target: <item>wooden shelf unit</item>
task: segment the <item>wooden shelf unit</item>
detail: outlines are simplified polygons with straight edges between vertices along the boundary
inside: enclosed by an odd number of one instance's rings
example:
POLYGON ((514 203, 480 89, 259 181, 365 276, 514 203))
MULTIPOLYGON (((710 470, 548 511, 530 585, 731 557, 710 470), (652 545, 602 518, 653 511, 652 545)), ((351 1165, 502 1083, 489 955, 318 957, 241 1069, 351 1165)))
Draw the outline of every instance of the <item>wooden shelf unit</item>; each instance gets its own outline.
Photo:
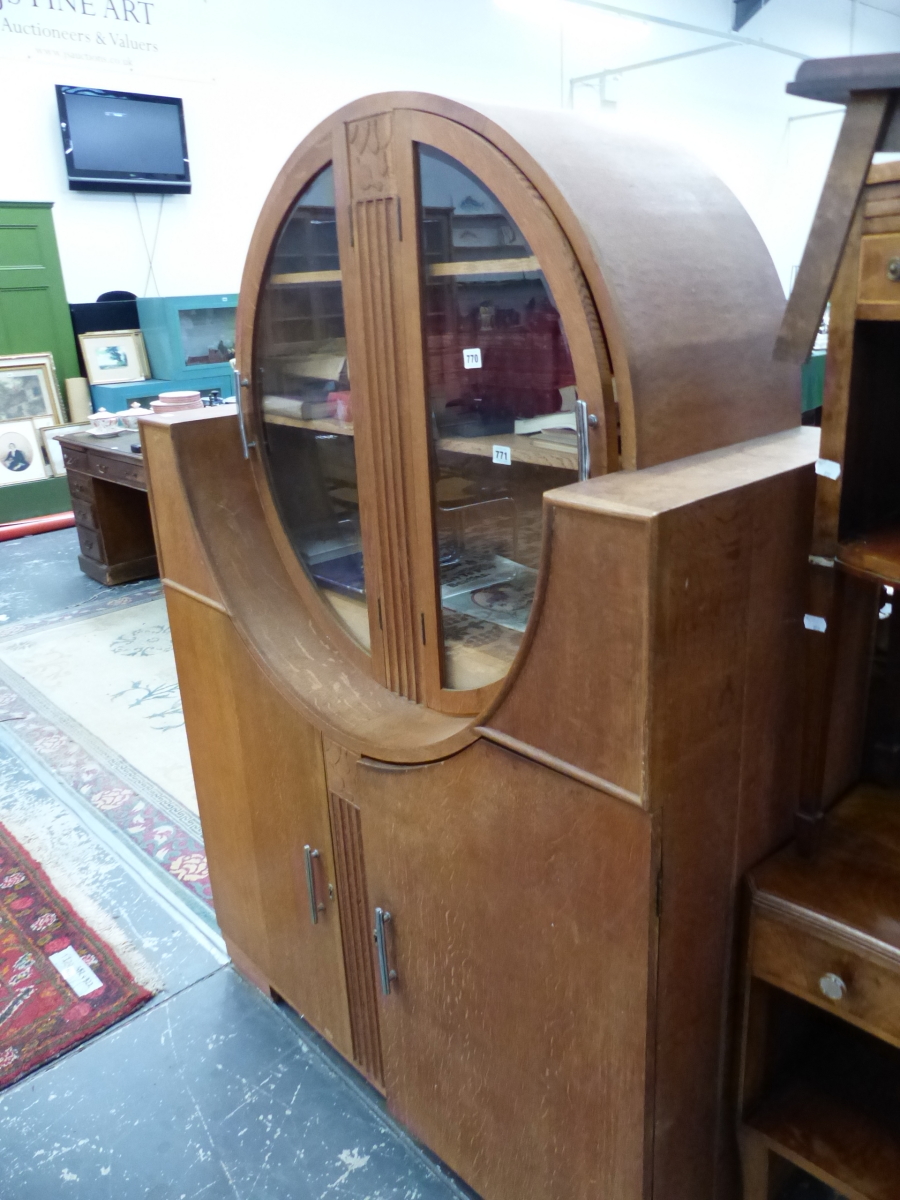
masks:
POLYGON ((883 1102, 896 1090, 896 1077, 888 1077, 878 1061, 872 1063, 873 1071, 861 1070, 858 1052, 851 1060, 836 1058, 794 1072, 789 1082, 773 1092, 745 1122, 756 1155, 774 1153, 828 1185, 849 1200, 897 1200, 900 1177, 900 1108, 883 1102))
POLYGON ((900 319, 900 161, 871 164, 876 151, 900 151, 892 116, 900 91, 900 54, 805 62, 788 92, 847 105, 847 111, 777 344, 776 358, 801 363, 809 353, 830 297, 829 337, 806 608, 804 728, 796 841, 748 874, 750 896, 738 1113, 746 1200, 773 1200, 785 1162, 791 1162, 853 1200, 900 1199, 900 786, 900 599, 883 588, 900 585, 900 409, 895 398, 900 359, 896 321, 900 319))
POLYGON ((768 1199, 775 1168, 771 1155, 788 1160, 853 1200, 896 1200, 900 1192, 900 857, 900 789, 861 784, 853 788, 829 814, 814 857, 805 857, 793 843, 750 873, 751 912, 742 1042, 741 1098, 746 1200, 768 1199))

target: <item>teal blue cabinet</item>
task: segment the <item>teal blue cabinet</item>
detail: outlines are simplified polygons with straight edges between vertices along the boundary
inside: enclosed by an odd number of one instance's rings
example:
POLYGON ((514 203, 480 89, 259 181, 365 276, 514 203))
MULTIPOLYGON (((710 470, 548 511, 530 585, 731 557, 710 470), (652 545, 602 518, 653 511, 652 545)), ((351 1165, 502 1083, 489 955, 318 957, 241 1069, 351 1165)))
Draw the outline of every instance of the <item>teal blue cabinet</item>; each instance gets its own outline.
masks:
POLYGON ((207 366, 202 372, 188 373, 172 378, 155 377, 148 380, 128 383, 91 385, 92 405, 95 411, 104 408, 109 412, 118 412, 127 408, 134 402, 139 402, 145 407, 163 392, 186 390, 196 390, 206 394, 212 389, 218 389, 224 398, 232 397, 234 393, 234 375, 229 363, 207 366))
POLYGON ((227 364, 234 355, 236 306, 238 298, 236 294, 143 298, 137 300, 140 321, 154 379, 184 380, 193 375, 208 373, 211 367, 227 364))

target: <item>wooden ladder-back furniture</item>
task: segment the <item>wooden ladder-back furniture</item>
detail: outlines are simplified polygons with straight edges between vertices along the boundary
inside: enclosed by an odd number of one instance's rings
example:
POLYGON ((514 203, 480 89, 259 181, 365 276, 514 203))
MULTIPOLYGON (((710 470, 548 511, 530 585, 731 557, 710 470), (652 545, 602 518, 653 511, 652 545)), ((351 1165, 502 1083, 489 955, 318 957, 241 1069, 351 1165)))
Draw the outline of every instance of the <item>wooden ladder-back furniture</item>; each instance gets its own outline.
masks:
POLYGON ((800 362, 808 353, 830 296, 829 338, 805 631, 807 667, 801 793, 796 842, 751 872, 740 1096, 740 1126, 747 1200, 773 1200, 793 1169, 801 1168, 853 1200, 896 1200, 900 1195, 900 605, 891 590, 900 587, 900 407, 897 403, 900 340, 900 54, 806 62, 789 92, 847 105, 846 115, 779 339, 779 359, 800 362))
POLYGON ((488 1200, 643 1200, 656 1197, 729 1200, 737 1195, 737 1160, 727 1087, 737 888, 746 869, 788 838, 797 797, 796 739, 804 583, 818 434, 799 427, 798 369, 770 359, 784 299, 761 239, 727 188, 680 152, 564 113, 484 112, 427 95, 388 94, 355 102, 310 133, 274 184, 250 247, 238 308, 240 418, 185 414, 141 422, 154 520, 218 918, 235 962, 250 979, 285 998, 386 1096, 389 1109, 488 1200))

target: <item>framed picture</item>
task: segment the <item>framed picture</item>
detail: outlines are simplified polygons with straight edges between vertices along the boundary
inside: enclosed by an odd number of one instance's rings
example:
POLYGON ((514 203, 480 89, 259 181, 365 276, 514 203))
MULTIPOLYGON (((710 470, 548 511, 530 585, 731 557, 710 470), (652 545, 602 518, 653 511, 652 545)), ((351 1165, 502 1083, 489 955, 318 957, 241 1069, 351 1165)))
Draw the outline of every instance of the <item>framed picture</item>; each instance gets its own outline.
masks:
POLYGON ((44 427, 40 427, 40 436, 50 468, 54 476, 61 476, 66 474, 66 469, 63 457, 62 448, 57 440, 59 436, 70 433, 87 432, 90 428, 90 422, 44 427))
POLYGON ((51 417, 56 424, 65 421, 65 414, 62 408, 52 355, 48 352, 25 355, 0 355, 0 422, 25 418, 51 417))
POLYGON ((79 339, 89 381, 92 385, 140 381, 151 377, 142 332, 138 329, 118 331, 81 333, 79 339))
POLYGON ((40 442, 40 434, 30 419, 0 422, 0 487, 35 481, 46 478, 46 470, 40 442))

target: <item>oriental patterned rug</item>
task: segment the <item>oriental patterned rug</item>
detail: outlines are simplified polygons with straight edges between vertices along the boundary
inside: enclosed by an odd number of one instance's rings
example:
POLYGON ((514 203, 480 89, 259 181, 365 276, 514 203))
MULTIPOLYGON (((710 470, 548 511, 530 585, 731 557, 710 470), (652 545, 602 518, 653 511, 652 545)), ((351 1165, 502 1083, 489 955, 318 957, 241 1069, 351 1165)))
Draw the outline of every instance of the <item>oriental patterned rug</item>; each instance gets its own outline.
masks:
POLYGON ((154 868, 185 889, 211 921, 211 894, 167 616, 157 585, 140 596, 114 598, 76 610, 0 628, 0 721, 19 746, 105 819, 150 860, 154 868))
POLYGON ((4 827, 0 825, 0 1089, 8 1085, 72 1047, 117 1022, 151 998, 152 992, 137 982, 105 941, 77 914, 40 867, 4 827))

